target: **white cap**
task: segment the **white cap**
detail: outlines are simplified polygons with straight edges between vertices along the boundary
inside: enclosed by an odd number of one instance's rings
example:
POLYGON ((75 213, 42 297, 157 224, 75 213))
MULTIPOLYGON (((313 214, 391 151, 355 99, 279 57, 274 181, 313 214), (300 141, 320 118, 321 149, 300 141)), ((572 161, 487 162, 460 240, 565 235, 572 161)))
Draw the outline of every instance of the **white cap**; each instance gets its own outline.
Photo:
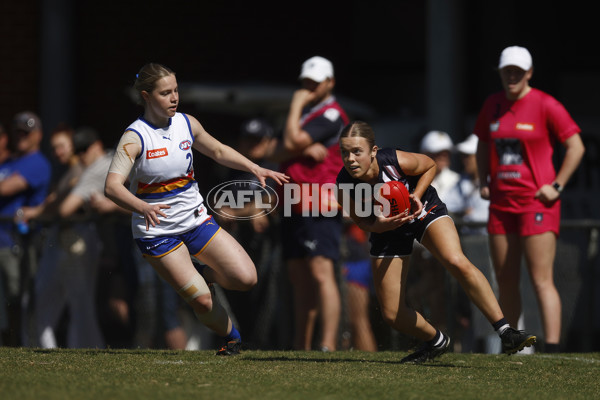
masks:
POLYGON ((332 78, 334 76, 332 63, 328 60, 319 56, 315 56, 310 58, 303 63, 301 73, 299 79, 307 78, 312 80, 316 82, 321 82, 328 78, 332 78))
POLYGON ((425 135, 421 141, 420 146, 420 153, 430 153, 434 154, 446 150, 451 151, 453 148, 453 143, 450 137, 446 132, 440 131, 430 131, 425 135))
POLYGON ((516 66, 520 68, 525 71, 528 71, 532 66, 532 58, 529 52, 526 48, 518 46, 512 46, 504 49, 501 54, 499 62, 498 68, 501 69, 507 66, 516 66))
POLYGON ((467 139, 460 143, 456 145, 456 148, 460 153, 472 155, 476 154, 478 142, 478 137, 474 134, 470 134, 467 139))

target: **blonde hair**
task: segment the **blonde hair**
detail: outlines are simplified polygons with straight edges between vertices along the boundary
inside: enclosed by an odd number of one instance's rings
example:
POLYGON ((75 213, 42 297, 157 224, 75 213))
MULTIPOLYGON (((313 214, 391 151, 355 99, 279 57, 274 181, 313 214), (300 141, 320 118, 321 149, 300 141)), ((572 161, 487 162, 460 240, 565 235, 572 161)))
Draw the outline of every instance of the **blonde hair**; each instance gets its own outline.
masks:
POLYGON ((137 103, 144 106, 144 102, 140 92, 144 91, 149 93, 154 90, 156 82, 160 79, 167 76, 175 75, 174 71, 167 67, 157 63, 148 63, 142 67, 136 76, 136 79, 133 87, 137 95, 137 103))

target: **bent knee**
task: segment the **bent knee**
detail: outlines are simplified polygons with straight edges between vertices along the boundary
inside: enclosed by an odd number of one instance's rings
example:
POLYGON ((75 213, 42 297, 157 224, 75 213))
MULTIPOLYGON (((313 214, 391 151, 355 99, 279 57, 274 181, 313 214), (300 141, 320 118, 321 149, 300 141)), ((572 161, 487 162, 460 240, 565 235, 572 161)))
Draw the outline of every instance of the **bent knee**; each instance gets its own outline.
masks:
POLYGON ((383 321, 387 324, 391 326, 395 325, 399 318, 399 310, 395 308, 391 308, 383 307, 381 309, 381 314, 383 321))
POLYGON ((257 283, 257 275, 254 266, 252 266, 252 269, 248 269, 238 276, 238 278, 235 283, 235 288, 232 290, 246 291, 252 289, 257 283))
POLYGON ((196 314, 204 314, 212 311, 213 305, 213 300, 211 294, 207 293, 199 296, 193 299, 188 301, 188 303, 192 308, 196 314))

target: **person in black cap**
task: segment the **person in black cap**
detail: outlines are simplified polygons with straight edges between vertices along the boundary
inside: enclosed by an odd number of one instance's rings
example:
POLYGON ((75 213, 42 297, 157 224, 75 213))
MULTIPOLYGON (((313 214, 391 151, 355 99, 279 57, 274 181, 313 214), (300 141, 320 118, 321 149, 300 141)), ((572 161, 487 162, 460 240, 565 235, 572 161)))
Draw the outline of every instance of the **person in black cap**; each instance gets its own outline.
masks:
MULTIPOLYGON (((243 122, 240 128, 239 140, 238 144, 239 152, 251 160, 264 167, 276 169, 277 165, 270 161, 270 157, 274 152, 279 140, 275 136, 273 127, 265 118, 252 118, 243 122)), ((232 176, 239 177, 245 177, 248 179, 256 180, 256 178, 251 174, 236 170, 232 176)))
POLYGON ((26 248, 26 240, 29 236, 28 228, 22 219, 22 206, 37 206, 43 202, 47 194, 51 177, 51 167, 49 162, 40 150, 43 133, 40 118, 30 110, 16 114, 13 120, 10 134, 15 157, 0 166, 0 215, 4 218, 0 223, 0 273, 4 275, 6 299, 9 320, 7 329, 3 331, 2 339, 3 344, 17 346, 21 344, 21 319, 25 316, 21 311, 22 298, 24 291, 30 284, 30 280, 36 268, 33 257, 25 270, 27 275, 23 276, 20 269, 21 256, 26 248))
MULTIPOLYGON (((258 165, 265 168, 272 169, 277 169, 277 165, 271 158, 277 150, 278 140, 274 135, 274 128, 265 118, 251 118, 243 122, 240 127, 237 148, 240 153, 258 165)), ((237 189, 249 189, 249 185, 260 182, 252 173, 238 170, 232 170, 229 174, 229 181, 247 181, 247 184, 241 184, 236 186, 237 189)), ((247 204, 245 208, 233 209, 228 208, 216 213, 217 215, 230 214, 238 216, 247 217, 255 211, 251 206, 253 204, 247 204)), ((257 231, 265 230, 260 225, 267 222, 267 218, 249 218, 257 231)), ((274 182, 269 178, 266 184, 272 187, 274 182)), ((227 224, 232 221, 222 221, 227 224)), ((236 190, 234 187, 234 194, 236 190)))
MULTIPOLYGON (((226 291, 226 297, 249 346, 260 348, 270 348, 274 340, 269 334, 274 331, 275 324, 280 322, 273 316, 275 308, 272 303, 264 300, 272 294, 268 291, 274 287, 273 280, 279 279, 278 274, 281 270, 280 259, 272 255, 278 253, 280 246, 279 218, 276 212, 268 213, 255 208, 255 203, 251 202, 241 209, 221 208, 220 213, 215 213, 216 217, 227 214, 242 217, 234 219, 224 217, 219 219, 219 223, 227 228, 244 248, 255 264, 258 277, 257 285, 249 292, 226 291)), ((278 165, 270 159, 275 153, 279 142, 272 124, 265 118, 257 117, 244 120, 240 126, 237 148, 240 153, 260 166, 269 169, 277 169, 278 165)), ((232 190, 236 197, 238 189, 255 190, 259 182, 253 174, 244 171, 232 170, 227 180, 239 182, 232 190)), ((273 188, 277 185, 269 178, 266 184, 273 188)), ((263 196, 263 205, 269 201, 268 196, 263 196)))

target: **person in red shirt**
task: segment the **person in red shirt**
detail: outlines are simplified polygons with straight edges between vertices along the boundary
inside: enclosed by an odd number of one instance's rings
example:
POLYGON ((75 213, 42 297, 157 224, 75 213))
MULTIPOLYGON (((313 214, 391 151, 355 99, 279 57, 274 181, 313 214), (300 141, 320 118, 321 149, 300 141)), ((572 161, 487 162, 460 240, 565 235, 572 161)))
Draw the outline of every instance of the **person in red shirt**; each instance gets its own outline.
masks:
POLYGON ((490 211, 488 227, 491 255, 499 288, 499 302, 510 324, 516 325, 521 313, 521 297, 519 293, 519 283, 521 259, 525 258, 539 305, 545 337, 544 351, 549 352, 559 351, 561 327, 561 301, 553 279, 553 267, 560 222, 560 194, 582 159, 585 149, 579 133, 580 129, 560 102, 551 96, 528 85, 533 73, 532 58, 527 48, 512 46, 503 50, 500 57, 498 69, 504 91, 493 94, 487 98, 478 116, 474 130, 479 139, 477 155, 482 197, 490 200, 490 211), (557 174, 552 161, 555 142, 561 143, 567 150, 557 174))

